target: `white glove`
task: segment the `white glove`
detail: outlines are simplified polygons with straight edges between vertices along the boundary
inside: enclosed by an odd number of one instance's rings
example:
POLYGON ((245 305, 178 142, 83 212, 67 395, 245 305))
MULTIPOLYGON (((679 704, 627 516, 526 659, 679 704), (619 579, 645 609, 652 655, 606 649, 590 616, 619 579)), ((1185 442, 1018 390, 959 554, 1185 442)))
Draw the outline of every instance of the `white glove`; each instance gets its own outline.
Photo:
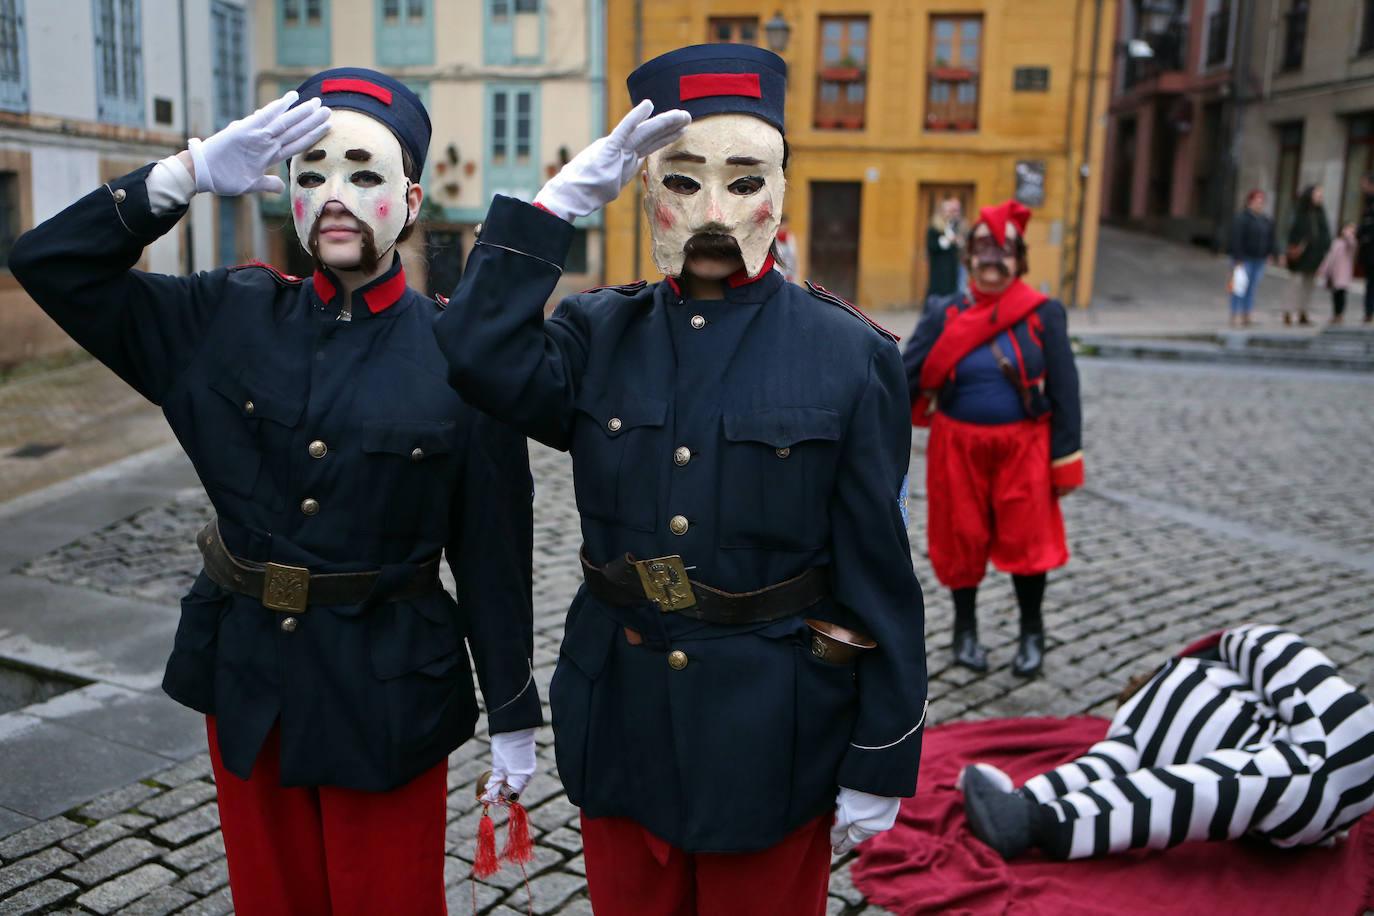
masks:
POLYGON ((894 825, 901 802, 900 798, 874 795, 847 788, 841 787, 837 798, 836 819, 829 835, 835 855, 842 855, 873 836, 890 828, 894 825))
POLYGON ((250 192, 282 193, 286 186, 279 176, 263 174, 266 170, 308 148, 328 132, 331 111, 314 98, 294 108, 290 107, 299 96, 293 89, 252 114, 231 123, 204 141, 194 137, 188 142, 195 169, 196 190, 230 197, 250 192))
POLYGON ((525 787, 536 770, 535 745, 536 727, 491 735, 492 771, 481 799, 484 803, 498 803, 502 801, 500 790, 503 785, 509 786, 510 790, 518 795, 525 787))
POLYGON ((646 99, 628 113, 610 134, 597 140, 579 153, 542 187, 533 202, 568 221, 594 212, 616 198, 623 187, 634 177, 644 157, 679 138, 691 120, 690 114, 677 108, 652 117, 654 103, 646 99))

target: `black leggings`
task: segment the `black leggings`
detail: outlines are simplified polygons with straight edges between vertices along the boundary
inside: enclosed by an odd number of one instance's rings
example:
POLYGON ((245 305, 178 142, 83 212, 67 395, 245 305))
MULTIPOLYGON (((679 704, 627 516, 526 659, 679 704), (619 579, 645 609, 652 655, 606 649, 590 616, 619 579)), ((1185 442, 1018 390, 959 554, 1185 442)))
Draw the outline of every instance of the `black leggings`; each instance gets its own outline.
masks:
MULTIPOLYGON (((1020 611, 1020 628, 1022 633, 1043 633, 1041 609, 1046 581, 1046 573, 1032 575, 1013 575, 1012 579, 1020 611)), ((976 630, 976 604, 977 586, 955 589, 951 592, 955 609, 955 627, 957 631, 976 630)))

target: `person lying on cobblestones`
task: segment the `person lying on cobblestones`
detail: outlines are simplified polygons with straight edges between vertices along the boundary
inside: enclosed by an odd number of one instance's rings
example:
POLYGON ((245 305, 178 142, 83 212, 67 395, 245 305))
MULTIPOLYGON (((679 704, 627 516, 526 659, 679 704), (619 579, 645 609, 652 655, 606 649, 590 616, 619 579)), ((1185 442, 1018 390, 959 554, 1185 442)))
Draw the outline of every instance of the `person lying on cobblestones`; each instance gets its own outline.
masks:
POLYGON ((929 556, 938 580, 951 590, 954 608, 953 653, 955 663, 981 673, 989 664, 977 637, 976 598, 988 561, 1011 575, 1020 611, 1020 636, 1011 671, 1027 678, 1040 673, 1045 645, 1041 610, 1047 571, 1063 565, 1069 557, 1059 499, 1084 482, 1079 385, 1062 304, 1037 292, 1019 278, 1028 271, 1024 235, 1031 211, 1013 200, 982 209, 967 244, 972 290, 929 303, 903 353, 915 426, 930 426, 926 476, 929 556))
POLYGON ((408 287, 396 245, 411 232, 423 197, 419 181, 432 131, 422 103, 405 85, 376 71, 342 68, 316 74, 290 93, 179 154, 110 182, 17 240, 10 269, 44 309, 84 347, 165 412, 219 515, 197 538, 205 565, 185 599, 163 686, 174 699, 205 714, 234 905, 245 916, 437 916, 445 912, 444 865, 448 754, 473 735, 478 709, 464 642, 470 647, 488 710, 495 766, 488 794, 519 789, 534 771, 534 730, 543 719, 532 677, 532 488, 525 437, 466 404, 451 388, 431 327, 439 306, 408 287), (173 278, 132 269, 146 246, 175 227, 198 191, 228 196, 284 190, 282 179, 264 172, 288 159, 295 231, 316 265, 312 278, 287 277, 259 263, 173 278), (440 552, 445 552, 457 582, 457 604, 439 583, 440 552))
POLYGON ((1296 635, 1274 626, 1247 624, 1199 641, 1163 666, 1123 701, 1104 739, 1075 760, 1032 778, 1014 792, 1009 776, 989 764, 974 764, 960 774, 967 815, 973 834, 1009 861, 1036 846, 1055 859, 1078 859, 1137 849, 1165 849, 1186 841, 1225 840, 1251 834, 1284 848, 1328 842, 1374 807, 1374 706, 1338 674, 1328 658, 1296 635))
POLYGON ((786 283, 770 255, 783 204, 785 64, 774 54, 748 45, 686 47, 651 60, 628 77, 633 111, 544 185, 532 205, 499 195, 492 204, 462 281, 435 329, 463 396, 553 447, 570 451, 583 538, 584 582, 572 604, 550 693, 558 768, 570 800, 581 808, 587 881, 596 914, 807 915, 825 912, 830 857, 893 825, 900 798, 915 793, 926 695, 922 604, 900 507, 912 435, 899 351, 893 340, 832 294, 786 283), (655 263, 666 279, 574 294, 542 320, 573 236, 572 220, 609 204, 636 175, 644 182, 655 263))

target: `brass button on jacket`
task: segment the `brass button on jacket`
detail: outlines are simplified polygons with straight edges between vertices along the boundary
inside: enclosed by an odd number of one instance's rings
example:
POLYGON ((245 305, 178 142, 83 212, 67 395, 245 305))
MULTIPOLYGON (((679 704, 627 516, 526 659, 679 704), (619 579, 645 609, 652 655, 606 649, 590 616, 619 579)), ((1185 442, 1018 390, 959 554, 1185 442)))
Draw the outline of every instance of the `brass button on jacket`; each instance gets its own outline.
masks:
POLYGON ((253 401, 249 400, 243 404, 243 409, 246 414, 252 415, 255 411, 255 406, 253 401))
POLYGON ((308 516, 315 516, 320 510, 320 503, 315 498, 306 498, 301 502, 300 507, 302 513, 308 516))
POLYGON ((790 447, 783 447, 775 449, 776 456, 781 459, 786 459, 790 454, 790 447))
POLYGON ((285 632, 290 633, 294 632, 297 628, 298 622, 295 617, 288 616, 281 621, 280 625, 280 629, 285 632))
POLYGON ((674 450, 674 463, 679 466, 684 466, 688 464, 692 457, 691 450, 683 445, 674 450))
POLYGON ((704 328, 708 321, 701 315, 694 315, 690 320, 691 326, 695 329, 700 329, 704 328))
POLYGON ((425 453, 421 447, 415 447, 410 454, 411 460, 417 462, 423 460, 425 453))
POLYGON ((317 439, 308 444, 308 452, 311 457, 316 459, 324 457, 328 450, 326 443, 317 439))
POLYGON ((675 515, 670 519, 669 526, 670 531, 675 535, 683 535, 689 530, 689 521, 685 516, 679 515, 675 515))
POLYGON ((122 202, 126 199, 127 195, 126 189, 116 189, 113 193, 113 198, 117 203, 122 202))
POLYGON ((668 654, 668 662, 671 667, 676 670, 683 670, 687 665, 689 660, 687 654, 681 650, 674 650, 668 654))
POLYGON ((607 423, 607 428, 612 432, 620 430, 623 424, 621 419, 617 417, 611 417, 607 423))

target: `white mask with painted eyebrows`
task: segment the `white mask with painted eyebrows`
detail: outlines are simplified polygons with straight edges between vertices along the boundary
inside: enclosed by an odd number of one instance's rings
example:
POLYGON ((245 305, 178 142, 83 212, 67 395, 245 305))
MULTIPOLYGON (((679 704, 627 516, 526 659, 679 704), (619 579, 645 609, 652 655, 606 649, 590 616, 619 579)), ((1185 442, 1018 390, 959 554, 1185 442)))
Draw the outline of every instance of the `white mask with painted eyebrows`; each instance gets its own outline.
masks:
POLYGON ((691 122, 680 139, 650 155, 646 161, 647 183, 644 205, 651 231, 653 261, 665 276, 680 277, 685 259, 684 246, 695 235, 705 232, 732 236, 738 244, 749 278, 760 274, 781 221, 785 182, 782 169, 783 137, 775 127, 752 115, 733 113, 707 116, 691 122))
POLYGON ((408 182, 404 172, 400 143, 387 127, 375 119, 360 112, 345 109, 332 112, 329 132, 309 150, 292 158, 290 191, 294 223, 301 245, 308 250, 309 232, 328 202, 337 201, 372 230, 377 253, 384 253, 392 247, 406 223, 408 215, 407 191, 408 182))

